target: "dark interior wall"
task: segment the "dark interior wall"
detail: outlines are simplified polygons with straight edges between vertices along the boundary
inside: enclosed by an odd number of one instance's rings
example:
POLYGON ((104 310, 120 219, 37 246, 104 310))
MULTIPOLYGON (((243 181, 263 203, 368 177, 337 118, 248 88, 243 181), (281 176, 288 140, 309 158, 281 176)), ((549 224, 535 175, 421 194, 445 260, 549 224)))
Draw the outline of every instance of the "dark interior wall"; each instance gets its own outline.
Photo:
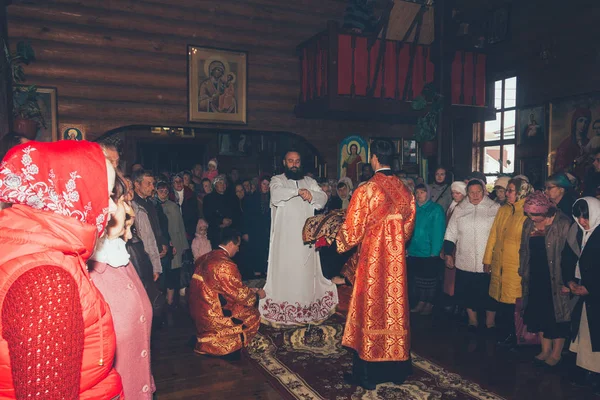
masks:
POLYGON ((261 131, 286 131, 302 135, 322 153, 330 174, 335 172, 337 145, 347 135, 403 137, 412 136, 412 126, 372 122, 338 121, 297 119, 293 113, 299 91, 298 61, 295 50, 298 44, 326 28, 327 20, 342 18, 346 0, 307 0, 287 2, 276 0, 224 0, 217 2, 206 0, 29 0, 15 1, 8 8, 8 30, 11 41, 28 40, 36 51, 39 60, 26 68, 29 82, 58 88, 58 111, 60 127, 79 125, 84 129, 88 138, 95 138, 110 130, 126 125, 189 126, 206 127, 207 125, 187 123, 187 44, 248 51, 248 126, 212 125, 217 128, 249 129, 261 131))
POLYGON ((490 48, 489 65, 495 73, 515 72, 518 77, 518 105, 535 105, 558 98, 600 90, 600 75, 597 70, 600 63, 600 24, 598 20, 599 5, 597 0, 529 0, 513 2, 510 18, 510 39, 490 48))
MULTIPOLYGON (((517 107, 542 105, 559 98, 600 91, 600 75, 597 70, 600 63, 600 24, 598 20, 598 0, 573 0, 569 1, 555 0, 477 0, 472 5, 483 11, 488 11, 510 3, 509 35, 507 40, 487 47, 489 79, 495 79, 515 74, 518 78, 517 107)), ((458 176, 464 176, 472 167, 472 153, 476 144, 473 140, 473 125, 457 119, 452 125, 453 143, 453 168, 458 176)), ((517 160, 516 167, 520 165, 519 160, 531 157, 545 157, 549 151, 547 145, 533 147, 517 146, 516 153, 517 160)), ((457 3, 466 4, 470 1, 457 0, 457 3)))

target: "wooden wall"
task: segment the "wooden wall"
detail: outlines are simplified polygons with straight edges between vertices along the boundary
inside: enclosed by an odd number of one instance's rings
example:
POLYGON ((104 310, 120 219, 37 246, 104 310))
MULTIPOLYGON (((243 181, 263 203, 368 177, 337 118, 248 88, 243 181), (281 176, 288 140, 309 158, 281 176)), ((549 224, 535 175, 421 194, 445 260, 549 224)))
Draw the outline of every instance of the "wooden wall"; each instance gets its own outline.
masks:
MULTIPOLYGON (((4 44, 7 39, 6 18, 6 8, 10 2, 9 0, 0 0, 0 50, 2 54, 0 57, 0 140, 8 133, 10 128, 11 116, 8 115, 8 105, 12 98, 10 95, 11 91, 10 82, 10 71, 7 60, 4 56, 4 44)), ((0 147, 0 154, 3 154, 5 150, 3 144, 0 147)))
MULTIPOLYGON (((26 69, 30 82, 58 88, 59 126, 82 125, 89 138, 97 137, 110 130, 123 126, 140 124, 174 126, 203 126, 187 123, 187 44, 249 51, 248 80, 248 124, 244 129, 293 132, 306 138, 320 150, 333 174, 337 158, 337 143, 344 137, 351 134, 398 137, 412 135, 412 126, 369 122, 310 120, 296 118, 293 113, 299 91, 298 60, 294 50, 300 42, 325 29, 328 20, 342 18, 346 0, 297 0, 289 2, 277 0, 149 0, 16 0, 8 9, 8 30, 11 41, 28 40, 37 52, 38 61, 26 69)), ((235 126, 213 125, 217 127, 230 128, 235 126)))

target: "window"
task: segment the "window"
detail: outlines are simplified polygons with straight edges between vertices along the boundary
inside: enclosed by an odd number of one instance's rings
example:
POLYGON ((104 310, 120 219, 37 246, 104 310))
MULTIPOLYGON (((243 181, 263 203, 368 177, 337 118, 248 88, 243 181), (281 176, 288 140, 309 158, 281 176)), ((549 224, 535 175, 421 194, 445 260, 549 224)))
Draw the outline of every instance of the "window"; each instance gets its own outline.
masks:
POLYGON ((476 166, 478 170, 483 172, 488 178, 488 182, 492 183, 498 175, 507 174, 511 174, 514 172, 516 139, 515 134, 517 77, 509 77, 495 82, 495 95, 494 104, 496 112, 496 119, 482 123, 478 130, 480 132, 478 157, 476 166))

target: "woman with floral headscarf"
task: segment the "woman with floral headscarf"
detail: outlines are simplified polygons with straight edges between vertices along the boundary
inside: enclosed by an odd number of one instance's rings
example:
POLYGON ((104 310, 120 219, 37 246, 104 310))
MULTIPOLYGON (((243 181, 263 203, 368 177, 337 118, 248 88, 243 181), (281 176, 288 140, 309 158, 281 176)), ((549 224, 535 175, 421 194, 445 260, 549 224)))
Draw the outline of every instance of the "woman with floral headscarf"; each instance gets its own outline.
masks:
POLYGON ((523 319, 528 331, 538 333, 542 346, 542 352, 535 357, 534 362, 540 365, 554 367, 560 362, 561 354, 565 339, 569 334, 569 324, 571 316, 571 307, 569 303, 569 297, 561 293, 563 282, 561 266, 561 256, 572 221, 569 217, 565 216, 544 193, 537 191, 527 196, 524 205, 524 212, 528 218, 523 224, 520 252, 520 266, 519 273, 522 278, 522 297, 524 314, 523 319))
POLYGON ((82 141, 60 141, 51 143, 31 142, 11 148, 0 165, 0 202, 11 203, 12 207, 0 211, 0 344, 0 384, 3 398, 88 399, 118 399, 123 395, 121 379, 113 366, 115 358, 115 334, 110 308, 90 279, 86 264, 92 253, 97 239, 104 231, 108 214, 117 208, 110 198, 115 182, 115 171, 98 144, 82 141))
MULTIPOLYGON (((514 321, 514 311, 516 299, 521 297, 521 278, 518 273, 519 265, 519 253, 523 223, 527 220, 523 210, 525 198, 534 190, 526 179, 512 178, 506 186, 506 203, 499 209, 490 232, 483 260, 485 271, 491 274, 489 293, 502 317, 504 317, 498 328, 502 330, 503 339, 501 344, 512 345, 516 344, 514 321)), ((490 317, 495 322, 496 311, 492 311, 490 317)))
POLYGON ((567 244, 563 252, 562 268, 565 285, 563 293, 571 293, 579 298, 572 315, 572 342, 569 349, 577 354, 576 363, 580 370, 573 376, 575 383, 584 384, 590 384, 595 390, 596 394, 600 394, 600 315, 598 311, 600 307, 600 266, 598 262, 600 254, 600 200, 593 197, 585 197, 576 201, 573 207, 573 217, 577 223, 572 225, 567 238, 567 244))

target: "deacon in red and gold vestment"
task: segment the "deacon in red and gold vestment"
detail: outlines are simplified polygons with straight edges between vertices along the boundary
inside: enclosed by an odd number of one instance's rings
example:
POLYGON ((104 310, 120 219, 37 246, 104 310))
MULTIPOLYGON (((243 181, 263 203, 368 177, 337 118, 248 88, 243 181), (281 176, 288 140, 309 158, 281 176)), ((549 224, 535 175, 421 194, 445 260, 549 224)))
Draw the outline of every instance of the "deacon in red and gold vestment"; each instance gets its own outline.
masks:
POLYGON ((241 239, 239 232, 229 228, 224 228, 221 235, 222 239, 218 249, 214 250, 198 259, 190 287, 190 296, 189 303, 191 315, 196 324, 197 340, 195 347, 195 353, 217 356, 224 356, 229 355, 228 359, 237 359, 241 349, 247 345, 257 332, 260 324, 260 316, 257 306, 259 298, 264 298, 265 292, 261 289, 251 289, 243 284, 237 265, 230 259, 238 252, 241 239))
POLYGON ((393 154, 393 144, 386 140, 375 140, 371 145, 371 165, 376 173, 367 183, 357 188, 352 197, 345 220, 337 236, 337 252, 344 252, 358 245, 358 251, 350 264, 355 267, 346 269, 346 278, 354 284, 342 344, 355 350, 352 375, 345 375, 347 381, 370 390, 375 388, 376 384, 386 382, 402 383, 412 371, 410 353, 409 307, 408 303, 405 244, 412 235, 415 219, 415 203, 413 195, 391 171, 389 167, 393 154))

